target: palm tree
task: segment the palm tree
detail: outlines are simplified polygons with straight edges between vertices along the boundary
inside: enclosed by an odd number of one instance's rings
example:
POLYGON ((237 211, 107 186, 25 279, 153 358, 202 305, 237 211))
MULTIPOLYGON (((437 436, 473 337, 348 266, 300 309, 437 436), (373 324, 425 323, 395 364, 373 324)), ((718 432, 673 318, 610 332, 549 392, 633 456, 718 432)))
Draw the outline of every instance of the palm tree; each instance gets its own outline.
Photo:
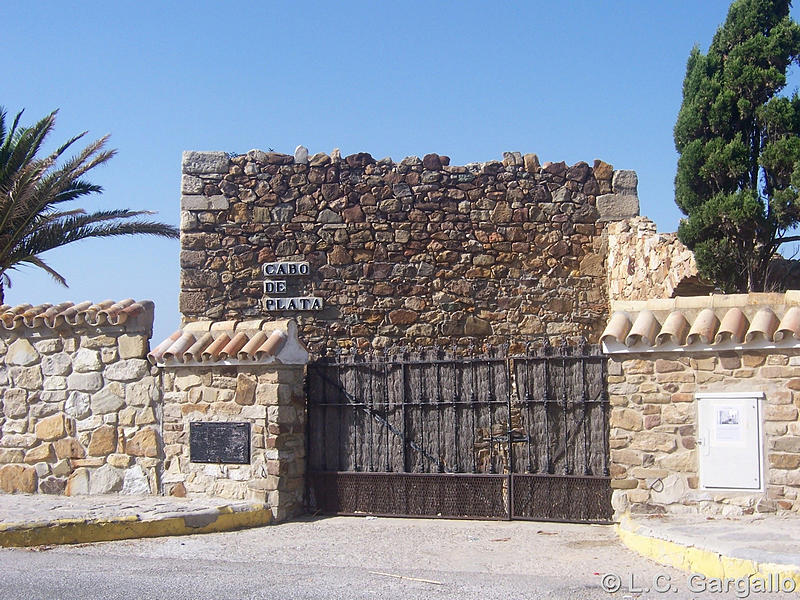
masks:
POLYGON ((179 231, 171 225, 137 218, 152 212, 121 209, 100 211, 89 213, 81 209, 72 208, 64 204, 87 195, 102 192, 101 187, 82 178, 88 171, 112 158, 117 151, 104 149, 108 136, 92 142, 73 157, 61 160, 65 154, 86 132, 72 138, 46 157, 37 158, 44 142, 54 127, 57 110, 30 127, 19 126, 22 110, 16 116, 10 129, 6 129, 6 112, 0 106, 0 305, 4 298, 4 288, 12 286, 8 272, 29 264, 44 270, 65 287, 66 279, 43 261, 40 255, 52 249, 87 238, 143 234, 172 238, 179 238, 179 231))

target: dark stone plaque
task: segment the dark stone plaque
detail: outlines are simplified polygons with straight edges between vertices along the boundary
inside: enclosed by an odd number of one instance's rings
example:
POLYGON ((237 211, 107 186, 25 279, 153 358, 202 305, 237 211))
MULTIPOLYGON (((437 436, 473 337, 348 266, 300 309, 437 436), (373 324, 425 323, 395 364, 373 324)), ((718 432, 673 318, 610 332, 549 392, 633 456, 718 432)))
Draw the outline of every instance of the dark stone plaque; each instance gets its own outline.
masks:
POLYGON ((202 463, 217 463, 250 464, 250 438, 251 424, 247 422, 190 422, 190 461, 202 463))

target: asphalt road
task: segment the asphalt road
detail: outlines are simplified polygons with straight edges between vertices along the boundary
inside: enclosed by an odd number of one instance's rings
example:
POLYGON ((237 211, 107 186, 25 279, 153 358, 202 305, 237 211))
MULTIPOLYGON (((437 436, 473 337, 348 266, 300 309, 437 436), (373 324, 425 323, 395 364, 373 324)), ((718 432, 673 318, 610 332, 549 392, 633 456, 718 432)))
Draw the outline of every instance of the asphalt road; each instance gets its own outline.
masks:
MULTIPOLYGON (((618 542, 612 527, 524 522, 494 522, 340 517, 305 520, 238 532, 30 549, 0 549, 0 599, 46 600, 82 598, 101 600, 128 599, 168 600, 283 599, 501 599, 567 598, 571 599, 736 598, 736 593, 691 593, 686 573, 659 566, 627 550, 618 542), (609 573, 620 576, 620 590, 613 594, 603 590, 603 576, 609 573), (665 588, 668 592, 642 591, 646 587, 665 588)), ((758 598, 789 598, 789 594, 778 595, 756 594, 758 598)))

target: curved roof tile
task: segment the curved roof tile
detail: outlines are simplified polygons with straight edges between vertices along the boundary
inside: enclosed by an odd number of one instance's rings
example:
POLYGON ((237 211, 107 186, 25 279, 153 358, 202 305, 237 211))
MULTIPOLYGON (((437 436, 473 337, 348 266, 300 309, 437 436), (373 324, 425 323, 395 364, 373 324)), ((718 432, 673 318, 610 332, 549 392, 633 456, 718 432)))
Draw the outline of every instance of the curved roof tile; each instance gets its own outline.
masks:
POLYGON ((214 322, 204 321, 189 323, 156 346, 148 355, 149 362, 162 366, 180 366, 249 363, 270 363, 276 361, 286 364, 306 364, 308 357, 308 353, 297 338, 297 327, 295 322, 290 320, 276 321, 260 320, 214 322))
POLYGON ((612 313, 600 339, 608 352, 654 352, 684 350, 702 350, 771 347, 775 345, 800 345, 800 291, 789 291, 784 294, 770 293, 756 293, 736 295, 717 295, 636 301, 615 301, 612 305, 612 313))
POLYGON ((728 341, 739 343, 743 341, 749 326, 749 321, 741 309, 737 307, 733 307, 726 312, 722 320, 718 331, 714 339, 714 343, 722 343, 728 341))
POLYGON ((778 329, 780 322, 774 312, 769 308, 765 307, 758 311, 753 319, 745 336, 745 342, 751 342, 757 340, 768 341, 772 341, 774 333, 778 329))
POLYGON ((57 328, 64 325, 77 326, 83 325, 100 326, 107 324, 114 325, 122 325, 135 317, 148 311, 152 311, 153 303, 147 300, 141 301, 127 299, 118 302, 107 300, 97 303, 87 301, 76 304, 72 302, 65 302, 55 305, 46 303, 36 306, 25 304, 14 306, 3 304, 0 308, 0 325, 7 330, 22 328, 57 328))
POLYGON ((685 341, 690 327, 689 323, 684 315, 679 311, 674 311, 669 314, 662 327, 660 332, 656 337, 656 345, 662 345, 670 342, 681 346, 685 341))
POLYGON ((709 344, 713 342, 716 333, 719 326, 720 322, 715 313, 712 309, 707 308, 702 310, 695 320, 690 329, 686 342, 691 345, 697 343, 709 344))
POLYGON ((780 323, 778 330, 775 332, 774 337, 775 341, 791 340, 793 338, 796 340, 800 340, 800 307, 794 306, 789 308, 780 323))
POLYGON ((643 310, 638 315, 634 321, 630 331, 625 340, 626 345, 631 346, 641 343, 649 346, 653 344, 660 329, 660 324, 650 310, 643 310))
POLYGON ((601 342, 611 341, 616 342, 623 343, 631 328, 631 322, 626 312, 618 311, 612 314, 606 327, 601 336, 601 342))

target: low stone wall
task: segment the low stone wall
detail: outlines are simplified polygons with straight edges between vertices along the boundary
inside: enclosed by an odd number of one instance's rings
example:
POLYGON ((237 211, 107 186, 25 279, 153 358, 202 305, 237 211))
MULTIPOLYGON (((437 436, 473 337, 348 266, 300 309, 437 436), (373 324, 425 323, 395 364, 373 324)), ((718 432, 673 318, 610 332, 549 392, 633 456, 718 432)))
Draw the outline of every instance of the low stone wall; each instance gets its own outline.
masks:
POLYGON ((305 402, 302 367, 248 366, 247 367, 166 368, 164 376, 165 401, 164 418, 165 468, 164 477, 165 493, 178 496, 201 494, 240 499, 252 499, 266 502, 273 510, 273 515, 278 521, 302 512, 303 503, 305 464, 305 402), (251 454, 249 464, 204 464, 190 461, 189 424, 193 421, 222 421, 247 422, 251 424, 251 454))
POLYGON ((609 362, 609 388, 612 407, 610 419, 611 472, 615 489, 613 499, 615 510, 644 513, 696 511, 728 515, 780 509, 800 511, 800 423, 797 409, 800 400, 800 350, 774 352, 726 352, 720 355, 699 355, 676 358, 673 354, 637 356, 621 360, 616 357, 609 362), (767 492, 716 492, 698 489, 697 405, 696 392, 733 392, 758 390, 765 392, 764 423, 767 492))
POLYGON ((154 350, 149 358, 163 368, 165 469, 163 479, 165 493, 180 496, 200 494, 265 502, 271 507, 275 519, 281 520, 303 512, 306 445, 305 432, 306 414, 303 370, 309 355, 298 341, 296 323, 287 321, 211 322, 194 322, 154 350), (223 461, 204 463, 201 455, 192 456, 191 427, 192 422, 250 424, 249 455, 242 450, 241 463, 223 461))
POLYGON ((0 490, 4 492, 47 493, 53 494, 158 493, 161 463, 160 446, 161 395, 158 379, 146 359, 153 320, 152 302, 135 303, 128 301, 107 312, 110 303, 93 306, 94 310, 73 313, 71 320, 17 317, 4 312, 0 336, 0 490))
MULTIPOLYGON (((784 294, 746 294, 614 303, 614 312, 602 337, 605 351, 610 354, 608 364, 608 388, 610 404, 609 437, 614 508, 617 513, 671 513, 687 511, 729 515, 778 510, 800 511, 800 293, 791 291, 784 294), (717 483, 704 486, 699 440, 704 438, 711 451, 727 456, 725 448, 743 448, 749 470, 757 465, 762 488, 754 484, 725 487, 717 483), (711 406, 731 405, 744 416, 735 418, 736 444, 725 438, 715 439, 718 424, 714 415, 700 432, 701 402, 717 402, 711 406), (758 418, 737 402, 736 397, 757 397, 758 418), (750 437, 756 425, 761 437, 757 443, 750 437)), ((706 473, 716 482, 733 481, 729 476, 745 465, 717 463, 706 473)))

